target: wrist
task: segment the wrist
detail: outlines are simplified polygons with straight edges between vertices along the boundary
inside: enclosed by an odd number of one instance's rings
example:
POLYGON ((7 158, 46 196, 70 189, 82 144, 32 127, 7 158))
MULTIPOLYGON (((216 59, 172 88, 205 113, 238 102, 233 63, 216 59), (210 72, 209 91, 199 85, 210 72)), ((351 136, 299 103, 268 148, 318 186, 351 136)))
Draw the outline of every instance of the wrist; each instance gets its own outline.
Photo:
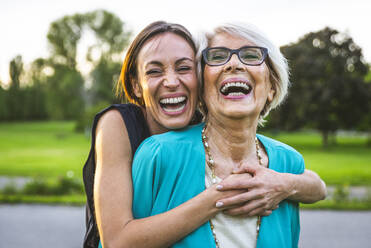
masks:
POLYGON ((291 197, 295 197, 295 196, 297 193, 297 182, 296 178, 294 174, 286 173, 284 173, 285 178, 284 191, 286 195, 286 198, 290 199, 291 197))
POLYGON ((216 207, 216 203, 222 198, 221 196, 221 192, 217 190, 216 189, 216 185, 212 185, 201 193, 201 200, 200 205, 202 205, 202 206, 208 214, 209 218, 211 218, 221 211, 221 209, 216 207))

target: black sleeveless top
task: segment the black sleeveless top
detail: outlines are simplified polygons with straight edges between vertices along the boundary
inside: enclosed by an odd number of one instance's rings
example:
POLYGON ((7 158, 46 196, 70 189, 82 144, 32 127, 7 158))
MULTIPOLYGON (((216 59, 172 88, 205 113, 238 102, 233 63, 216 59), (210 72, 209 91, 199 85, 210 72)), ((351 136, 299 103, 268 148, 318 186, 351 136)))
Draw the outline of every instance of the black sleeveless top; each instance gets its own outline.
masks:
MULTIPOLYGON (((142 111, 139 106, 132 104, 114 104, 98 113, 95 117, 92 128, 92 133, 91 148, 86 162, 83 168, 83 178, 86 196, 87 197, 86 210, 86 231, 83 244, 83 248, 97 248, 99 244, 100 239, 95 217, 95 213, 93 197, 94 178, 96 165, 95 156, 95 140, 97 123, 102 115, 108 111, 114 109, 119 111, 125 123, 131 146, 132 156, 133 157, 138 147, 146 138, 150 136, 150 131, 142 111)), ((199 111, 196 111, 190 124, 195 124, 200 123, 203 117, 199 111)))
POLYGON ((137 105, 131 104, 114 104, 98 113, 95 117, 92 128, 92 136, 90 153, 83 168, 83 179, 87 198, 86 209, 86 231, 83 246, 85 248, 97 248, 100 240, 97 226, 95 218, 95 214, 93 196, 94 177, 96 165, 95 156, 95 140, 97 123, 102 115, 108 111, 114 109, 119 111, 125 123, 131 146, 132 156, 134 157, 135 152, 143 140, 150 136, 150 132, 142 111, 137 105))

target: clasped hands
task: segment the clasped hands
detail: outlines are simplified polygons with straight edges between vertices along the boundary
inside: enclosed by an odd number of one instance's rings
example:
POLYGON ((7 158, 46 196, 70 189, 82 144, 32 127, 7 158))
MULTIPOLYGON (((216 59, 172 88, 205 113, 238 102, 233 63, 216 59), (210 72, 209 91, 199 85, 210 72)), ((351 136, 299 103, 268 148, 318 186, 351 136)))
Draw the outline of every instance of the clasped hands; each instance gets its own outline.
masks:
POLYGON ((285 179, 285 174, 277 172, 267 168, 256 165, 249 165, 245 164, 234 170, 232 174, 215 186, 218 191, 228 191, 231 193, 225 198, 221 199, 216 202, 216 207, 222 209, 225 214, 236 216, 254 216, 258 215, 263 216, 267 216, 271 214, 274 209, 278 208, 279 203, 290 195, 288 189, 290 186, 285 179))

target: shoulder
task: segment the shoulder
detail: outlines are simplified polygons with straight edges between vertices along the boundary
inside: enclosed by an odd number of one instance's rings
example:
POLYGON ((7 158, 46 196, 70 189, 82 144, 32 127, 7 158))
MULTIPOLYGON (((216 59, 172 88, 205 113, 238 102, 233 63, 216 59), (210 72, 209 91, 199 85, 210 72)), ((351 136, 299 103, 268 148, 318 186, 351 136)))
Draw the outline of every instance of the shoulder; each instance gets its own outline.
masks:
POLYGON ((194 126, 190 126, 180 130, 174 131, 170 131, 162 134, 154 135, 144 140, 138 148, 135 154, 134 159, 134 164, 143 163, 150 163, 150 162, 166 160, 163 164, 169 164, 168 161, 172 161, 175 162, 180 160, 185 159, 192 153, 195 155, 193 152, 198 150, 202 150, 200 144, 202 145, 201 138, 201 131, 204 124, 199 124, 194 126))
POLYGON ((125 119, 125 116, 129 115, 134 115, 134 116, 142 114, 141 109, 140 107, 134 104, 113 104, 102 110, 96 114, 95 119, 98 120, 109 113, 114 112, 118 112, 115 114, 121 114, 116 116, 121 116, 121 118, 125 119))
POLYGON ((99 116, 97 125, 97 129, 112 130, 121 130, 124 126, 125 128, 125 124, 123 121, 121 114, 118 110, 114 108, 109 108, 111 109, 107 109, 103 110, 99 116))
POLYGON ((193 142, 197 142, 201 137, 201 132, 204 125, 204 123, 200 123, 200 124, 188 126, 182 129, 170 131, 162 134, 152 136, 153 139, 162 144, 165 145, 169 143, 174 144, 174 142, 186 143, 193 142))
POLYGON ((283 172, 298 173, 302 173, 304 170, 304 161, 303 157, 297 150, 290 146, 277 140, 270 138, 260 134, 257 134, 258 139, 259 139, 265 148, 268 154, 270 162, 270 166, 279 171, 283 172))
POLYGON ((95 133, 96 141, 96 152, 103 151, 108 153, 119 154, 123 155, 129 158, 131 157, 132 150, 130 144, 129 135, 124 121, 120 112, 113 108, 104 112, 97 121, 96 134, 95 133))
POLYGON ((277 140, 271 138, 260 134, 257 134, 258 139, 265 145, 263 146, 268 146, 271 148, 278 149, 293 155, 301 156, 301 155, 297 150, 290 146, 277 140))

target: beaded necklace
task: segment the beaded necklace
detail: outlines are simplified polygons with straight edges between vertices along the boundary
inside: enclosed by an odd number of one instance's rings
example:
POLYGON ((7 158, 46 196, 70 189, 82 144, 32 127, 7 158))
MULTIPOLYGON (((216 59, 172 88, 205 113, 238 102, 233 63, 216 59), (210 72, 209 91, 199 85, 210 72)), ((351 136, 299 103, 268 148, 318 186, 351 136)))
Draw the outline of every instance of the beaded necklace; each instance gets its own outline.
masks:
MULTIPOLYGON (((206 162, 209 167, 211 171, 212 180, 212 184, 215 184, 217 181, 215 173, 215 161, 213 160, 208 142, 208 138, 206 135, 207 124, 206 123, 204 127, 202 130, 202 141, 206 152, 207 158, 206 162)), ((262 166, 262 157, 260 151, 258 139, 255 136, 256 153, 258 160, 260 166, 262 166)), ((217 248, 220 248, 219 241, 216 236, 213 223, 212 222, 210 218, 210 224, 211 228, 217 248)), ((257 233, 256 239, 258 238, 260 226, 261 224, 261 218, 259 215, 257 218, 257 225, 256 229, 257 233)))

